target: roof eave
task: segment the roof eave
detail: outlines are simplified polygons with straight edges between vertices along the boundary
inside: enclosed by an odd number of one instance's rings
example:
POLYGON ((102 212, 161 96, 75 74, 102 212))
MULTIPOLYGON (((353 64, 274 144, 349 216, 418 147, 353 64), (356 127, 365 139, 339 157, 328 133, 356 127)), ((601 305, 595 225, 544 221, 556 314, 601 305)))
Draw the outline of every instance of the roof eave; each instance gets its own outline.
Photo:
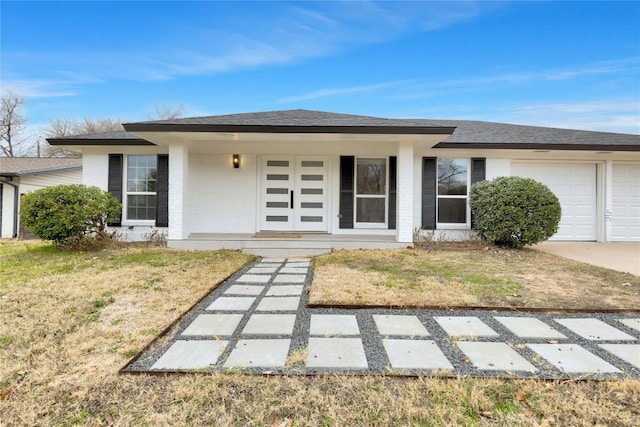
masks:
POLYGON ((0 176, 7 177, 21 177, 46 173, 51 173, 68 171, 76 169, 82 169, 82 165, 73 165, 75 166, 70 166, 50 169, 34 170, 22 172, 18 172, 0 173, 0 176))
POLYGON ((157 145, 142 139, 111 139, 107 138, 103 139, 83 138, 50 138, 46 140, 50 145, 57 146, 152 146, 157 145))
POLYGON ((296 133, 303 134, 324 133, 347 134, 406 134, 410 135, 429 134, 440 134, 449 135, 453 134, 455 127, 394 126, 295 126, 279 125, 275 126, 257 125, 223 125, 201 124, 163 124, 141 123, 131 123, 123 125, 127 132, 205 132, 228 133, 296 133))
POLYGON ((440 142, 432 148, 465 149, 478 149, 501 150, 541 150, 558 151, 562 150, 575 151, 605 151, 640 152, 640 145, 619 145, 613 144, 609 145, 603 144, 569 144, 547 143, 474 143, 452 142, 440 142))

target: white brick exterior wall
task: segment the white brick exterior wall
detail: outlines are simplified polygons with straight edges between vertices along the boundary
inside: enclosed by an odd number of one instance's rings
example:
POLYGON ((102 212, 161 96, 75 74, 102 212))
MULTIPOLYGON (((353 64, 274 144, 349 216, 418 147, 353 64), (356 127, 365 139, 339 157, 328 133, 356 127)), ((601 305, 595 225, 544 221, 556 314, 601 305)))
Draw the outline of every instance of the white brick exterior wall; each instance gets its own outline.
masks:
MULTIPOLYGON (((532 161, 545 162, 561 161, 572 162, 593 162, 598 164, 598 240, 610 241, 612 233, 611 217, 614 206, 612 199, 612 171, 617 161, 637 165, 637 155, 627 153, 607 155, 587 152, 558 152, 503 151, 436 149, 422 143, 415 144, 408 139, 399 142, 391 138, 371 141, 354 139, 346 141, 319 142, 311 141, 263 141, 259 143, 223 142, 208 145, 202 140, 202 148, 194 144, 187 150, 178 139, 168 147, 92 147, 83 151, 83 183, 107 190, 108 168, 108 153, 147 154, 169 153, 170 170, 169 177, 169 240, 184 240, 192 233, 253 233, 260 230, 259 215, 261 206, 260 163, 262 155, 326 155, 329 160, 327 175, 328 204, 327 209, 328 231, 333 234, 395 235, 398 242, 411 243, 415 229, 421 227, 422 211, 422 157, 470 158, 475 157, 486 157, 486 179, 512 175, 512 162, 532 161), (397 156, 397 230, 382 228, 340 229, 338 220, 340 193, 340 155, 363 157, 380 157, 397 156), (231 163, 231 153, 241 153, 241 167, 235 170, 231 163)), ((449 240, 468 238, 469 230, 436 230, 437 238, 449 240)), ((135 226, 131 231, 125 226, 120 230, 131 239, 139 239, 154 227, 135 226)), ((3 209, 3 236, 8 228, 10 209, 3 209)), ((5 186, 3 198, 7 203, 12 196, 12 187, 5 186)))
POLYGON ((186 210, 188 217, 185 222, 185 234, 202 232, 211 233, 254 233, 256 229, 257 216, 256 211, 257 207, 256 200, 258 196, 257 155, 240 154, 241 164, 239 168, 235 169, 232 164, 232 154, 213 154, 191 153, 189 157, 189 184, 186 196, 186 210))
POLYGON ((169 223, 168 240, 181 240, 188 237, 184 229, 185 213, 185 197, 184 190, 188 184, 188 169, 189 165, 188 158, 188 150, 181 144, 172 144, 169 148, 169 192, 168 199, 169 207, 169 223))
POLYGON ((398 242, 409 243, 413 243, 414 207, 413 209, 414 161, 414 147, 412 142, 402 142, 398 144, 397 169, 397 232, 396 236, 398 242))

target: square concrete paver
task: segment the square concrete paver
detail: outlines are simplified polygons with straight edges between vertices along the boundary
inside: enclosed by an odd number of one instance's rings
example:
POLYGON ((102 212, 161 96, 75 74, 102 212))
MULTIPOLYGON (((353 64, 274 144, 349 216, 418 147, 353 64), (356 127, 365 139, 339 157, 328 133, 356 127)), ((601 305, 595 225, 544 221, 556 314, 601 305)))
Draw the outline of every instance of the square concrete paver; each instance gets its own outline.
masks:
MULTIPOLYGON (((310 263, 306 262, 302 263, 286 263, 283 268, 283 270, 285 269, 305 269, 304 273, 306 274, 307 273, 309 268, 310 268, 310 263)), ((288 273, 288 274, 292 274, 292 271, 288 273)), ((285 271, 282 272, 286 272, 286 270, 285 271)))
POLYGON ((261 265, 262 263, 271 264, 276 263, 280 264, 286 261, 286 259, 284 258, 264 258, 260 261, 261 265))
POLYGON ((300 301, 300 297, 263 297, 257 306, 256 311, 297 311, 300 301))
POLYGON ((241 367, 281 368, 285 365, 290 345, 290 339, 242 339, 237 342, 224 364, 224 368, 241 367))
POLYGON ((243 314, 201 314, 196 317, 187 328, 183 331, 181 335, 186 336, 227 336, 232 335, 243 317, 243 314))
POLYGON ((619 319, 619 323, 620 322, 627 326, 640 332, 640 319, 619 319))
POLYGON ((310 260, 299 260, 291 259, 286 262, 285 266, 294 267, 306 267, 310 266, 310 260))
POLYGON ((279 273, 290 274, 304 274, 306 275, 308 271, 308 268, 304 267, 290 267, 286 266, 282 268, 281 268, 279 272, 279 273))
POLYGON ((429 334, 427 330, 417 316, 409 315, 373 315, 373 319, 378 329, 379 333, 383 336, 428 336, 429 334))
POLYGON ((259 267, 257 266, 252 268, 247 271, 247 274, 270 274, 275 273, 278 267, 276 264, 275 266, 263 267, 259 267))
POLYGON ((268 296, 292 296, 301 295, 303 290, 303 285, 280 285, 278 286, 273 286, 268 289, 265 295, 268 296))
POLYGON ((473 365, 479 369, 484 370, 519 371, 534 372, 538 370, 523 357, 505 343, 501 342, 480 342, 460 341, 457 344, 460 349, 469 359, 473 365))
POLYGON ((599 346, 609 352, 621 359, 634 366, 638 369, 640 369, 640 344, 600 344, 599 346))
POLYGON ((497 333, 478 318, 474 316, 466 316, 442 317, 438 316, 434 318, 437 322, 445 331, 450 336, 484 337, 496 337, 500 335, 497 333))
POLYGON ((527 346, 537 353, 561 371, 569 373, 618 373, 622 371, 578 345, 574 344, 527 344, 527 346))
POLYGON ((306 278, 306 274, 279 274, 274 278, 273 283, 275 284, 284 283, 291 284, 300 283, 304 283, 306 278))
POLYGON ((151 368, 153 370, 162 369, 181 370, 206 368, 216 363, 220 355, 226 347, 229 341, 215 340, 195 340, 191 341, 183 340, 179 340, 174 342, 160 358, 155 362, 151 368))
POLYGON ((264 289, 264 286, 242 285, 232 285, 223 293, 226 295, 258 295, 262 293, 264 289))
POLYGON ((356 369, 367 369, 368 366, 362 342, 359 338, 313 338, 309 338, 308 350, 307 367, 312 368, 356 369))
POLYGON ((245 311, 249 309, 255 300, 255 297, 218 297, 215 301, 206 308, 206 310, 213 311, 245 311))
POLYGON ((566 336, 561 333, 537 318, 531 317, 495 317, 496 320, 502 324, 517 336, 521 338, 559 339, 566 339, 566 336))
POLYGON ((444 354, 434 341, 428 340, 383 339, 383 344, 391 365, 392 369, 425 369, 429 370, 438 369, 454 369, 444 354))
POLYGON ((600 341, 623 340, 635 340, 635 338, 617 329, 598 319, 590 318, 572 318, 570 319, 555 319, 555 321, 561 324, 575 333, 589 340, 600 341))
MULTIPOLYGON (((263 262, 256 264, 251 268, 258 268, 263 269, 261 268, 270 269, 275 269, 277 270, 283 264, 279 263, 261 263, 263 262)), ((250 273, 253 274, 257 274, 255 273, 250 273)), ((260 273, 258 274, 262 274, 264 273, 260 273)))
POLYGON ((237 279, 236 278, 236 283, 249 283, 266 284, 271 279, 271 275, 265 274, 267 275, 253 274, 244 274, 237 279))
POLYGON ((322 314, 312 314, 310 322, 310 335, 320 335, 324 336, 329 335, 359 335, 360 332, 355 315, 344 315, 322 314))
POLYGON ((291 335, 294 327, 296 316, 295 314, 252 314, 242 332, 243 334, 250 335, 291 335))

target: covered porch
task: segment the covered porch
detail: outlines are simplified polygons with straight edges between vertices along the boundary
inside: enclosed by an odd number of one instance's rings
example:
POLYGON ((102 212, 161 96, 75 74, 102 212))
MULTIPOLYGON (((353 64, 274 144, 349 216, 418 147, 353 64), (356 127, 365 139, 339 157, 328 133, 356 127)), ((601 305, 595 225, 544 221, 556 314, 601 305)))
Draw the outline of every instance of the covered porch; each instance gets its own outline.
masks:
POLYGON ((396 235, 344 234, 312 233, 259 233, 255 234, 247 233, 191 233, 187 239, 177 240, 169 240, 168 247, 190 250, 208 250, 229 249, 266 257, 281 257, 312 256, 330 252, 334 249, 392 249, 412 247, 412 243, 396 242, 396 235))

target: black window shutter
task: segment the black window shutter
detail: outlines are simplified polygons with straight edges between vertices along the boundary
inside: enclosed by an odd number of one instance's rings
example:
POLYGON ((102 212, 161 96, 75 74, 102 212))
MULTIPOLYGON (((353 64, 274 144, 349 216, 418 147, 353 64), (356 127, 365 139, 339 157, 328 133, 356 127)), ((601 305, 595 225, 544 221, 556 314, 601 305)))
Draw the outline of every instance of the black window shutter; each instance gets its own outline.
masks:
POLYGON ((486 158, 471 158, 471 184, 477 183, 486 179, 486 158))
POLYGON ((156 200, 157 204, 156 211, 156 227, 168 227, 169 223, 168 208, 168 196, 169 174, 169 166, 168 155, 158 155, 157 160, 157 186, 156 190, 157 194, 156 200))
POLYGON ((355 156, 340 156, 340 192, 339 215, 340 213, 339 226, 342 229, 350 229, 354 228, 354 170, 355 156))
MULTIPOLYGON (((108 163, 108 180, 107 191, 113 195, 117 199, 119 203, 122 203, 123 197, 123 154, 109 154, 108 163)), ((121 224, 122 212, 119 213, 116 221, 109 223, 110 226, 120 226, 121 224)))
POLYGON ((435 230, 436 226, 436 197, 437 175, 436 158, 431 158, 423 157, 422 178, 422 229, 435 230))
POLYGON ((391 156, 389 159, 389 188, 388 211, 388 229, 396 229, 397 220, 396 211, 397 189, 397 157, 391 156))
MULTIPOLYGON (((471 185, 486 179, 486 158, 471 158, 471 185)), ((471 214, 471 228, 474 229, 474 218, 471 214)))

